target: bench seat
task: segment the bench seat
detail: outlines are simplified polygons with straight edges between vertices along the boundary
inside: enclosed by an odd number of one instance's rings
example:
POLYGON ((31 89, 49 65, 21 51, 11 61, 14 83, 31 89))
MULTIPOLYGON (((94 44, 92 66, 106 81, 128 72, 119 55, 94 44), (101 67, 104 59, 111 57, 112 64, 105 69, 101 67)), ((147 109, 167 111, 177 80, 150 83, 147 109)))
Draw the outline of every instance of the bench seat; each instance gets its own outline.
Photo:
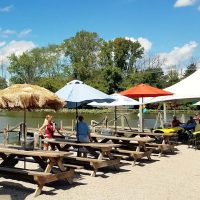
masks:
POLYGON ((147 143, 148 148, 149 147, 153 147, 156 151, 157 150, 161 151, 159 153, 159 157, 161 157, 162 156, 164 151, 170 150, 172 153, 174 151, 174 147, 177 145, 175 143, 169 144, 163 144, 151 143, 147 143))
POLYGON ((142 158, 143 157, 147 156, 150 161, 151 157, 150 159, 151 151, 151 149, 145 152, 133 151, 134 150, 119 149, 113 149, 112 151, 113 153, 124 154, 129 156, 133 158, 134 160, 132 164, 132 166, 136 166, 135 165, 138 159, 142 158))
POLYGON ((120 159, 122 159, 118 157, 112 160, 106 159, 101 159, 100 161, 100 159, 84 157, 69 157, 65 159, 69 162, 81 164, 88 164, 88 162, 93 169, 93 173, 92 171, 91 176, 95 176, 98 169, 101 168, 109 166, 111 166, 118 167, 116 166, 120 163, 120 159))
POLYGON ((72 183, 72 178, 74 175, 74 170, 75 169, 71 168, 67 171, 61 172, 59 172, 55 174, 43 172, 31 170, 23 169, 19 168, 1 167, 0 168, 0 172, 8 172, 14 174, 21 174, 31 176, 33 176, 35 182, 37 183, 38 187, 35 191, 34 196, 35 197, 39 195, 40 195, 41 192, 43 187, 46 183, 48 183, 62 179, 67 179, 70 184, 72 183))

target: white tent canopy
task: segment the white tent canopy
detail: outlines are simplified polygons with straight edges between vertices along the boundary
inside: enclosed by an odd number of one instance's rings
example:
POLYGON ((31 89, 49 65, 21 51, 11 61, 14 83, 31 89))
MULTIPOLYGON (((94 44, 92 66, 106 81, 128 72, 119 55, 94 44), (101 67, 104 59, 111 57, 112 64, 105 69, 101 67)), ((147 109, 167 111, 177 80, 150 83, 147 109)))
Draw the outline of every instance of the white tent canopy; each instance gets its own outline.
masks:
POLYGON ((173 95, 165 96, 150 98, 144 98, 144 102, 146 103, 161 102, 174 100, 178 100, 191 99, 189 100, 196 99, 200 99, 200 69, 198 70, 186 78, 175 84, 171 86, 164 89, 165 90, 173 93, 173 95))

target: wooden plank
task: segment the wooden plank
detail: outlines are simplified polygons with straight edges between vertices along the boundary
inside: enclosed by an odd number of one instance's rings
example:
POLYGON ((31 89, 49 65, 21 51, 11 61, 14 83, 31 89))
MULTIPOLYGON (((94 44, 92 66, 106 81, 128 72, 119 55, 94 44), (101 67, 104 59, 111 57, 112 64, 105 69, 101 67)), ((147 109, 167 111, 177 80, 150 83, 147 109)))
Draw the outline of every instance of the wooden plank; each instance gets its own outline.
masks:
POLYGON ((68 164, 64 164, 63 163, 64 167, 78 169, 83 169, 83 166, 77 165, 68 164))
POLYGON ((79 146, 84 147, 91 147, 98 148, 109 147, 107 148, 112 147, 110 148, 114 147, 118 147, 122 145, 119 144, 115 144, 103 143, 96 143, 92 142, 86 143, 79 143, 75 141, 59 139, 52 139, 54 140, 50 139, 52 140, 47 139, 43 139, 43 141, 51 143, 56 143, 66 145, 76 146, 79 147, 79 146))
POLYGON ((120 158, 117 158, 113 160, 101 160, 101 162, 90 162, 91 165, 96 169, 105 167, 110 166, 118 165, 120 162, 120 158))
POLYGON ((119 153, 129 154, 130 156, 135 155, 141 156, 144 155, 144 152, 132 151, 132 150, 118 149, 113 149, 112 152, 119 153))
POLYGON ((136 137, 130 137, 132 138, 122 137, 111 136, 101 135, 94 134, 90 136, 93 138, 107 139, 111 140, 124 141, 134 141, 139 142, 137 141, 146 142, 150 142, 155 140, 153 138, 145 137, 138 137, 140 136, 136 137))
POLYGON ((20 168, 16 168, 4 167, 0 167, 0 171, 14 173, 24 174, 27 175, 31 175, 44 176, 51 175, 51 173, 39 172, 41 171, 28 170, 20 168))
POLYGON ((8 148, 0 148, 0 153, 11 154, 19 155, 28 156, 33 156, 48 157, 48 158, 53 157, 58 157, 72 155, 72 153, 67 152, 47 151, 36 151, 38 150, 34 151, 29 151, 16 149, 8 148))

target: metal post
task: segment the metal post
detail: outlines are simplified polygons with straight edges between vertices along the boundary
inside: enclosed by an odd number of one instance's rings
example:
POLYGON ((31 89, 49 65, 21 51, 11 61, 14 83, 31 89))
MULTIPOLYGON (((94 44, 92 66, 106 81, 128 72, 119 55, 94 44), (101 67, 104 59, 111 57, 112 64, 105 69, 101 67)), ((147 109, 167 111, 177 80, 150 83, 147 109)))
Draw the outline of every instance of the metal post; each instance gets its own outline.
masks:
POLYGON ((142 132, 143 132, 143 116, 141 115, 143 115, 142 111, 144 110, 142 109, 143 103, 143 97, 142 97, 140 98, 139 99, 140 104, 139 109, 139 121, 140 127, 139 131, 142 132))

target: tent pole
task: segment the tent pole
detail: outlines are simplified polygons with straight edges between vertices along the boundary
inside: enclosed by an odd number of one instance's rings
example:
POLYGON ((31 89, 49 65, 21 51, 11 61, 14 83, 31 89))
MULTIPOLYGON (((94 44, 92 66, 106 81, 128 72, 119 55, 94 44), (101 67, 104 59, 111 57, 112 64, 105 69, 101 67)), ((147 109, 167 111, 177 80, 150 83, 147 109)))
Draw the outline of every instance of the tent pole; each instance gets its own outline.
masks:
POLYGON ((163 107, 164 119, 164 123, 168 122, 167 121, 167 111, 166 102, 163 103, 163 107))
POLYGON ((142 97, 140 98, 139 99, 140 104, 139 109, 139 121, 140 127, 139 131, 142 132, 143 132, 143 115, 142 111, 143 101, 143 97, 142 97))

